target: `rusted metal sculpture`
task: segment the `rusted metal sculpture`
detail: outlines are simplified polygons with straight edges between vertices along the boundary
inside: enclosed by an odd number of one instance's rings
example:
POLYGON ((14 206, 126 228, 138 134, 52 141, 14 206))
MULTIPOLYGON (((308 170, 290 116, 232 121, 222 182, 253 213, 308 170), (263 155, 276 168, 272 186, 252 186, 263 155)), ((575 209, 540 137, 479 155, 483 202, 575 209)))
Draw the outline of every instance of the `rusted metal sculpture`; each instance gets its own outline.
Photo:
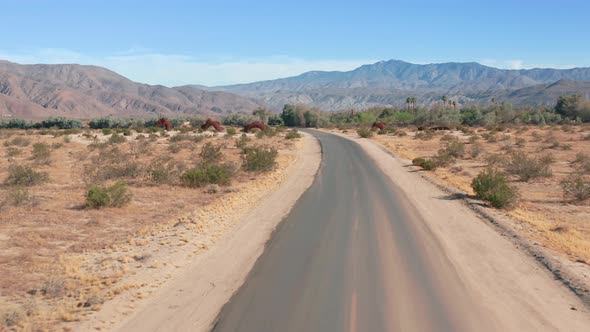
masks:
POLYGON ((265 130, 269 127, 268 126, 258 121, 255 121, 249 124, 244 127, 244 132, 248 133, 251 129, 256 128, 260 129, 261 130, 265 130))
POLYGON ((224 130, 224 127, 222 127, 219 121, 216 121, 211 119, 207 119, 207 120, 201 127, 201 129, 206 130, 211 127, 215 127, 213 128, 218 132, 220 132, 224 130))
POLYGON ((163 117, 162 117, 155 123, 157 127, 163 128, 168 131, 172 129, 172 125, 170 121, 167 118, 163 117))

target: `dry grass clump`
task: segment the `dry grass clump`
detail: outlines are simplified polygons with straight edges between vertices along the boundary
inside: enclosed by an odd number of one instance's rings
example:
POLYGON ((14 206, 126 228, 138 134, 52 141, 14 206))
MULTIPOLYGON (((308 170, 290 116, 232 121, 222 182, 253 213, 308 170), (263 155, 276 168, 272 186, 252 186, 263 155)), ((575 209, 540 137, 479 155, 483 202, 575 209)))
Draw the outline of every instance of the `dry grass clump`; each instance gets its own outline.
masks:
POLYGON ((547 156, 538 158, 528 157, 524 152, 518 151, 510 154, 508 159, 505 165, 505 169, 508 173, 517 177, 519 181, 523 181, 525 182, 535 178, 551 176, 552 172, 550 166, 552 162, 552 158, 547 156))
POLYGON ((31 166, 21 165, 11 165, 8 170, 8 176, 5 181, 5 185, 16 186, 30 186, 39 185, 49 181, 49 176, 47 172, 42 172, 34 170, 31 166))

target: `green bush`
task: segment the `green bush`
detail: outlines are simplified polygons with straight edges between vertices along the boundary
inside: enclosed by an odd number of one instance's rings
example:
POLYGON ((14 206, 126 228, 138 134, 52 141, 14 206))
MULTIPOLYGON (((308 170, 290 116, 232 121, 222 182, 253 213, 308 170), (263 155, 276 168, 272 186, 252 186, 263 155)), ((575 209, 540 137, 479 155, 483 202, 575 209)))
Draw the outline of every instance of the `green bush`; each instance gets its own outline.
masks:
POLYGON ((228 137, 232 137, 232 136, 237 134, 237 133, 236 129, 232 127, 228 127, 226 130, 226 134, 228 137))
POLYGON ((368 128, 364 127, 357 129, 357 133, 360 137, 365 138, 370 138, 373 136, 373 132, 368 128))
POLYGON ((418 166, 424 169, 425 170, 432 170, 436 168, 437 166, 435 162, 433 160, 420 157, 412 160, 412 164, 415 166, 418 166))
POLYGON ((199 188, 209 184, 215 184, 227 186, 231 184, 231 180, 235 172, 232 164, 227 163, 223 164, 208 163, 204 163, 183 173, 180 178, 180 182, 184 185, 188 187, 194 188, 198 187, 199 188))
POLYGON ((121 207, 129 203, 132 199, 132 195, 127 186, 124 182, 118 182, 110 186, 92 186, 87 193, 86 202, 87 207, 97 209, 103 207, 121 207))
POLYGON ((517 151, 510 154, 508 159, 505 164, 505 169, 509 174, 517 176, 520 181, 529 181, 530 179, 542 177, 547 177, 552 175, 550 165, 552 162, 552 158, 544 157, 541 158, 527 157, 525 153, 520 151, 517 151))
POLYGON ((252 147, 248 147, 243 149, 242 158, 242 165, 246 171, 267 171, 271 170, 275 167, 276 163, 276 159, 278 152, 275 148, 271 148, 256 146, 252 147))
POLYGON ((516 188, 509 185, 508 179, 495 168, 488 168, 483 171, 473 180, 471 185, 477 196, 486 201, 488 201, 496 208, 508 209, 514 207, 518 200, 518 192, 516 188))
POLYGON ((301 138, 301 134, 296 130, 298 129, 290 129, 285 136, 285 139, 296 139, 301 138))
POLYGON ((16 165, 16 166, 9 167, 9 174, 5 182, 8 185, 25 186, 29 186, 38 185, 47 182, 49 179, 47 172, 40 172, 35 170, 29 166, 16 165))
POLYGON ((590 176, 586 174, 576 173, 577 174, 572 174, 562 181, 561 184, 563 190, 564 198, 576 201, 584 201, 590 198, 590 176))

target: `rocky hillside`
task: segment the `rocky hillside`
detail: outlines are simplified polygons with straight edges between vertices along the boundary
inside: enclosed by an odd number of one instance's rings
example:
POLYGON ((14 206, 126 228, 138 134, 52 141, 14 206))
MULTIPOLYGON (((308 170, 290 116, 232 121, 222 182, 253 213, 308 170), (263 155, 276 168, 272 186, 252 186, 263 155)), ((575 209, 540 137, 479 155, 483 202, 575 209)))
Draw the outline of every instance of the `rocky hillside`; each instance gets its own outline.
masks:
POLYGON ((220 91, 207 91, 188 86, 172 88, 137 83, 107 69, 99 67, 68 64, 60 65, 21 65, 0 60, 0 117, 10 117, 41 118, 51 116, 61 116, 87 118, 112 115, 122 117, 151 117, 160 114, 172 116, 203 114, 203 115, 245 111, 250 112, 262 104, 250 98, 220 91))
POLYGON ((486 103, 492 98, 501 98, 504 102, 542 104, 554 101, 554 93, 558 90, 548 86, 559 81, 563 93, 583 93, 587 84, 577 81, 590 81, 590 68, 578 68, 563 70, 551 69, 507 70, 490 67, 475 63, 450 63, 419 65, 396 60, 390 60, 362 66, 349 72, 327 72, 313 71, 289 78, 213 88, 217 90, 231 92, 258 99, 279 108, 284 104, 296 102, 314 105, 325 109, 334 110, 352 107, 362 107, 387 104, 392 105, 404 104, 408 96, 418 97, 418 104, 426 105, 439 100, 444 95, 461 103, 486 103), (544 96, 545 89, 551 93, 544 96))

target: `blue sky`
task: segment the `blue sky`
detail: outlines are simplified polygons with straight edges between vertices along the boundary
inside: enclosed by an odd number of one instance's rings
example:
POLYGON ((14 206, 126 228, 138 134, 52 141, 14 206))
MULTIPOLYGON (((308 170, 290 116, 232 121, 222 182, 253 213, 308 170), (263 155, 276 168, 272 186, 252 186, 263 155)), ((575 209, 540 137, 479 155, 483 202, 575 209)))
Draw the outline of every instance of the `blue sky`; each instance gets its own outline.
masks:
POLYGON ((416 63, 457 61, 462 62, 475 61, 500 68, 513 68, 590 66, 590 1, 574 0, 548 1, 505 1, 356 1, 349 3, 342 1, 228 1, 224 0, 210 1, 53 1, 1 0, 0 21, 5 28, 0 35, 0 58, 21 63, 78 63, 105 66, 137 81, 171 86, 190 83, 212 85, 248 82, 294 75, 310 70, 350 70, 362 64, 391 59, 398 59, 416 63))

